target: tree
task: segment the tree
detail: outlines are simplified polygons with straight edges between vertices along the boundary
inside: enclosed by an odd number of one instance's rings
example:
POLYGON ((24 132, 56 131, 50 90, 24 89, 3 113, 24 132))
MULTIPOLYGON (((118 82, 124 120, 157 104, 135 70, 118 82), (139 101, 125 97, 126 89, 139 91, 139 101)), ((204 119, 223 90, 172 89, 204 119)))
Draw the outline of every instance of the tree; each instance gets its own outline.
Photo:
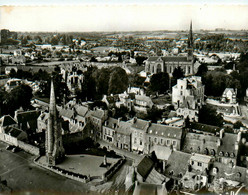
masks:
POLYGON ((175 80, 179 79, 184 77, 184 73, 180 66, 178 67, 176 67, 173 72, 172 75, 175 80))
POLYGON ((17 76, 16 70, 15 69, 11 69, 9 74, 10 78, 16 78, 17 76))
POLYGON ((182 69, 180 68, 182 67, 176 67, 173 72, 172 75, 173 77, 171 83, 172 81, 172 86, 176 84, 177 83, 177 79, 183 78, 184 77, 184 73, 182 69))
POLYGON ((204 63, 200 65, 196 74, 196 76, 201 76, 205 75, 208 71, 208 69, 207 64, 204 63))
POLYGON ((240 129, 240 127, 244 127, 243 123, 240 121, 238 121, 234 123, 233 128, 236 129, 240 129))
POLYGON ((110 75, 109 83, 108 94, 118 94, 123 92, 127 89, 128 85, 128 77, 125 70, 119 67, 114 67, 110 75))
POLYGON ((58 40, 57 36, 53 36, 51 40, 51 44, 54 45, 58 45, 59 40, 58 40))
POLYGON ((223 124, 224 120, 221 113, 217 114, 216 109, 208 105, 203 105, 201 109, 199 111, 199 122, 202 123, 210 125, 217 126, 221 127, 223 124))
POLYGON ((110 75, 111 71, 109 68, 103 68, 101 69, 97 69, 93 74, 94 80, 95 78, 96 86, 96 91, 99 96, 102 97, 103 94, 108 94, 109 84, 110 75))
POLYGON ((6 104, 6 110, 5 114, 9 114, 13 115, 15 110, 21 107, 25 110, 31 107, 31 103, 30 102, 33 95, 32 93, 32 89, 30 86, 23 84, 20 85, 16 87, 8 93, 6 99, 5 98, 6 104))
POLYGON ((134 74, 130 75, 129 75, 128 79, 129 77, 129 85, 135 87, 143 87, 144 82, 146 78, 142 77, 141 77, 137 74, 132 75, 134 74))
POLYGON ((77 92, 76 94, 78 99, 80 99, 84 101, 88 100, 92 100, 95 99, 96 91, 96 82, 94 76, 93 78, 93 73, 98 69, 95 67, 92 66, 88 67, 86 72, 84 72, 84 84, 82 86, 82 90, 77 92))
POLYGON ((138 56, 136 57, 135 58, 136 62, 138 65, 142 65, 145 59, 146 61, 147 57, 142 56, 138 56))
POLYGON ((164 93, 169 89, 169 77, 168 73, 163 72, 159 72, 161 73, 153 74, 150 81, 150 85, 149 87, 151 91, 161 93, 159 94, 164 93))

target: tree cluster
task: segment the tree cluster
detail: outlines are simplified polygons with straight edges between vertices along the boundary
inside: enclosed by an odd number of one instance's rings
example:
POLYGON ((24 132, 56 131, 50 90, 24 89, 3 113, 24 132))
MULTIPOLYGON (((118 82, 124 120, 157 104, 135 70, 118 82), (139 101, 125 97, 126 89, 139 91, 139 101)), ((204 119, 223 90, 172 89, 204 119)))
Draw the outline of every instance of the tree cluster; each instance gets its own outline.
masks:
POLYGON ((84 74, 84 83, 81 91, 77 91, 77 98, 83 100, 83 101, 88 100, 98 100, 100 99, 104 96, 102 95, 118 94, 123 92, 127 89, 128 85, 128 77, 124 69, 120 68, 121 67, 106 68, 98 69, 95 67, 88 67, 88 69, 84 74))
POLYGON ((31 108, 30 101, 33 96, 32 92, 32 88, 30 86, 23 84, 21 84, 13 89, 9 92, 4 91, 0 90, 0 116, 9 114, 13 116, 15 111, 21 107, 25 110, 31 108))

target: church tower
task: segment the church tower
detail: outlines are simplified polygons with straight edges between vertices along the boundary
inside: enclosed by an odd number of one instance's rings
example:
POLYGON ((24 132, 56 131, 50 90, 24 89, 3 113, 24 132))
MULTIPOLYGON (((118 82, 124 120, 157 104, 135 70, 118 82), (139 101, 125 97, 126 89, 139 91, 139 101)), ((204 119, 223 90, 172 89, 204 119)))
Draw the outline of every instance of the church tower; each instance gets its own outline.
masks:
POLYGON ((56 101, 54 89, 53 81, 51 81, 50 104, 49 107, 49 113, 47 129, 46 134, 46 153, 47 161, 48 165, 53 166, 62 161, 65 155, 65 152, 62 144, 61 125, 58 115, 56 107, 56 101))
POLYGON ((190 27, 188 38, 188 44, 187 48, 188 54, 188 60, 193 60, 193 39, 192 26, 192 22, 191 20, 190 27))

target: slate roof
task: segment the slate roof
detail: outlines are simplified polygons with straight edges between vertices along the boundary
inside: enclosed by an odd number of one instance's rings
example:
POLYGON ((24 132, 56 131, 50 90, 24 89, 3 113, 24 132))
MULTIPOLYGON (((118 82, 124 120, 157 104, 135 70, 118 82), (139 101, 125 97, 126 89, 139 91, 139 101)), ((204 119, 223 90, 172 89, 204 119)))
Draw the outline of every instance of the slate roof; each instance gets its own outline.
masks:
POLYGON ((207 132, 215 134, 221 130, 221 129, 220 127, 208 125, 200 123, 191 123, 190 126, 191 129, 199 130, 200 131, 207 132))
POLYGON ((164 195, 168 194, 166 189, 162 187, 162 185, 146 183, 141 183, 137 185, 136 185, 134 190, 133 195, 164 195))
POLYGON ((158 145, 154 145, 153 147, 152 145, 151 151, 154 151, 158 159, 163 160, 168 160, 170 155, 171 155, 172 151, 169 147, 158 145))
POLYGON ((135 99, 137 100, 146 102, 150 104, 151 105, 153 105, 153 103, 150 97, 143 95, 135 95, 135 99))
POLYGON ((151 57, 150 57, 146 60, 149 61, 157 61, 159 57, 157 56, 153 56, 151 57))
POLYGON ((162 136, 168 138, 181 139, 182 135, 182 128, 174 127, 166 125, 154 123, 152 123, 148 129, 148 135, 160 136, 160 137, 162 136))
POLYGON ((110 117, 105 121, 105 122, 103 126, 114 129, 117 125, 118 121, 117 119, 110 117))
POLYGON ((116 129, 116 133, 118 133, 126 135, 130 135, 131 133, 131 128, 130 130, 131 126, 131 123, 123 121, 120 121, 119 127, 116 129))
MULTIPOLYGON (((147 121, 140 119, 136 119, 136 121, 130 126, 133 128, 135 128, 141 130, 146 130, 148 127, 150 122, 148 121, 147 121)), ((135 120, 134 118, 133 120, 135 120)))
POLYGON ((188 57, 182 56, 168 56, 164 57, 161 57, 163 61, 168 62, 191 62, 186 58, 188 57))
POLYGON ((184 152, 194 152, 204 153, 204 149, 206 148, 209 150, 214 149, 216 153, 217 151, 217 145, 218 137, 210 135, 199 134, 193 133, 187 133, 182 146, 184 152), (196 151, 196 147, 197 147, 200 146, 200 151, 196 151), (192 151, 191 150, 191 146, 194 150, 192 151))
POLYGON ((0 120, 0 126, 4 127, 7 126, 17 124, 15 120, 9 115, 4 115, 0 120))
POLYGON ((87 107, 79 105, 75 105, 75 109, 78 115, 82 116, 86 116, 87 113, 89 109, 87 107))
POLYGON ((229 180, 241 182, 243 183, 246 182, 246 168, 238 166, 229 167, 231 166, 222 163, 216 162, 213 163, 213 168, 217 168, 217 174, 214 174, 213 169, 211 169, 209 174, 212 176, 216 176, 218 178, 225 178, 229 180))
POLYGON ((165 62, 191 62, 186 58, 188 57, 182 56, 167 56, 163 57, 157 56, 154 56, 150 57, 146 60, 149 61, 156 61, 160 58, 165 62))
POLYGON ((237 152, 239 151, 235 150, 235 143, 237 140, 237 134, 225 133, 224 134, 224 135, 222 139, 221 144, 218 148, 217 154, 220 154, 218 153, 223 152, 225 156, 226 152, 230 153, 228 154, 230 155, 232 153, 236 154, 235 155, 236 158, 237 156, 237 152))
POLYGON ((189 159, 197 162, 208 163, 212 160, 212 157, 210 156, 199 154, 192 154, 191 158, 189 159))
POLYGON ((60 115, 66 117, 70 119, 73 117, 74 113, 74 111, 70 109, 66 109, 62 108, 60 111, 60 115))
POLYGON ((93 110, 91 114, 92 116, 100 119, 103 119, 104 115, 104 110, 98 109, 97 110, 93 110))
POLYGON ((189 159, 190 161, 191 154, 186 153, 179 151, 173 151, 170 156, 167 162, 168 165, 167 166, 165 170, 165 174, 168 175, 169 175, 170 171, 173 171, 173 176, 178 177, 180 173, 183 175, 186 173, 188 165, 189 159))
POLYGON ((18 112, 16 116, 18 123, 18 124, 22 124, 22 130, 25 130, 30 128, 31 130, 35 131, 37 127, 37 120, 40 114, 40 111, 32 110, 33 111, 18 112))
POLYGON ((150 157, 146 156, 145 156, 138 165, 137 167, 137 171, 143 178, 145 180, 151 171, 154 165, 154 163, 150 157))
POLYGON ((8 131, 5 132, 13 137, 18 138, 20 134, 21 135, 23 133, 27 134, 22 130, 14 127, 10 128, 9 127, 8 131))

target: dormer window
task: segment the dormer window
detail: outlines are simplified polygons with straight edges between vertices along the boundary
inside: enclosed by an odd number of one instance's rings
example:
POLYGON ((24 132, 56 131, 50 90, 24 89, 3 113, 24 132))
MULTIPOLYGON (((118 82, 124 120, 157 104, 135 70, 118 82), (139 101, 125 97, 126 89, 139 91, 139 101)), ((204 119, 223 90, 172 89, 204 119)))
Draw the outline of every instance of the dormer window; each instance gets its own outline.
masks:
POLYGON ((229 155, 229 153, 227 151, 225 155, 227 158, 229 155))
POLYGON ((169 170, 169 175, 173 175, 174 173, 172 169, 170 172, 169 170))
POLYGON ((216 167, 213 168, 213 173, 216 174, 218 173, 218 168, 216 167))
POLYGON ((155 134, 159 133, 157 132, 156 130, 155 134))
POLYGON ((223 152, 222 151, 218 154, 221 156, 223 156, 223 152))
POLYGON ((230 155, 230 157, 234 158, 235 156, 236 155, 232 152, 230 155))
POLYGON ((150 133, 152 133, 152 130, 150 130, 150 133))

